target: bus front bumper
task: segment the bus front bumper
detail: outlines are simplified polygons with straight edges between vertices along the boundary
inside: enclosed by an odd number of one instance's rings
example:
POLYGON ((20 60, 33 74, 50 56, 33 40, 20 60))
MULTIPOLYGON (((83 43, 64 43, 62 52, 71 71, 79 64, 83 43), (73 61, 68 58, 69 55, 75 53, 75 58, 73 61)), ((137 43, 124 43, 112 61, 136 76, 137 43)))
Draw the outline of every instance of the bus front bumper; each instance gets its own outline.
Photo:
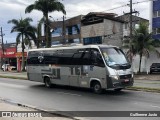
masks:
POLYGON ((114 77, 109 77, 108 75, 107 80, 107 89, 113 89, 124 88, 128 87, 133 86, 134 80, 132 75, 122 75, 124 76, 119 76, 118 80, 117 78, 116 80, 114 77))

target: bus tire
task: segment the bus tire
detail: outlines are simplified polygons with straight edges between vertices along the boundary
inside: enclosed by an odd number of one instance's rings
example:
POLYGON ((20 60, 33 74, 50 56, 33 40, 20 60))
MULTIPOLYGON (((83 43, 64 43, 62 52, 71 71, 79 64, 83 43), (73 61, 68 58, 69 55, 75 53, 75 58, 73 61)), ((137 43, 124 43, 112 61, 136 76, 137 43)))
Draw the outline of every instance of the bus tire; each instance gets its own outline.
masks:
POLYGON ((44 79, 45 87, 50 88, 52 87, 52 84, 49 77, 45 77, 44 79))
POLYGON ((101 84, 99 82, 95 81, 94 81, 92 85, 93 92, 97 94, 101 94, 102 92, 101 84))
POLYGON ((114 89, 114 91, 119 92, 123 89, 121 88, 116 88, 118 89, 114 89))

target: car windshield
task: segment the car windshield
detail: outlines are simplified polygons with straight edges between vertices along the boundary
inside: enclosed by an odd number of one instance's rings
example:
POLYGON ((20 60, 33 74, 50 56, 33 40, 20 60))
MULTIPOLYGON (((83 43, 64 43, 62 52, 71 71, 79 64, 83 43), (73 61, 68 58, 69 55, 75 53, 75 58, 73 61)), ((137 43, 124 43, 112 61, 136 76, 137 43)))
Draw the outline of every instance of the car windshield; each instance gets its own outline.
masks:
POLYGON ((160 63, 152 63, 152 66, 160 66, 160 63))
POLYGON ((108 66, 119 65, 128 64, 128 61, 125 56, 121 49, 114 47, 110 48, 101 48, 102 53, 104 57, 105 61, 108 66))

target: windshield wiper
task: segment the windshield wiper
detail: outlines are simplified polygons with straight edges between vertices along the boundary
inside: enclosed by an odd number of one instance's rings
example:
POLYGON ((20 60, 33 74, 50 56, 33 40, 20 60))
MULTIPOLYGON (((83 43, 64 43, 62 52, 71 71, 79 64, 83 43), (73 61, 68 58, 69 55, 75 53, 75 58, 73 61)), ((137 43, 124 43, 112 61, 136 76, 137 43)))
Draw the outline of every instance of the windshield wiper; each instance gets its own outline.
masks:
POLYGON ((111 64, 113 65, 108 65, 111 66, 120 66, 120 64, 111 64))
POLYGON ((123 66, 131 65, 128 63, 123 63, 125 64, 120 64, 123 66))

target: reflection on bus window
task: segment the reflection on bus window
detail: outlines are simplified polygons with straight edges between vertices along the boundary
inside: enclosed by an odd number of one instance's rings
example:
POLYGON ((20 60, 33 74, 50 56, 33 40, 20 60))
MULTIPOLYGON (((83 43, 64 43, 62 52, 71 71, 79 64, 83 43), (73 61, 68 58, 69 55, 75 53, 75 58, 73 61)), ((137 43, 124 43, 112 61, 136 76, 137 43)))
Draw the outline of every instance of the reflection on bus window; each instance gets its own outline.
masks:
POLYGON ((120 49, 116 48, 102 48, 102 51, 105 61, 107 64, 108 65, 110 66, 118 64, 120 65, 123 64, 127 64, 128 62, 128 61, 125 56, 124 54, 120 49))

